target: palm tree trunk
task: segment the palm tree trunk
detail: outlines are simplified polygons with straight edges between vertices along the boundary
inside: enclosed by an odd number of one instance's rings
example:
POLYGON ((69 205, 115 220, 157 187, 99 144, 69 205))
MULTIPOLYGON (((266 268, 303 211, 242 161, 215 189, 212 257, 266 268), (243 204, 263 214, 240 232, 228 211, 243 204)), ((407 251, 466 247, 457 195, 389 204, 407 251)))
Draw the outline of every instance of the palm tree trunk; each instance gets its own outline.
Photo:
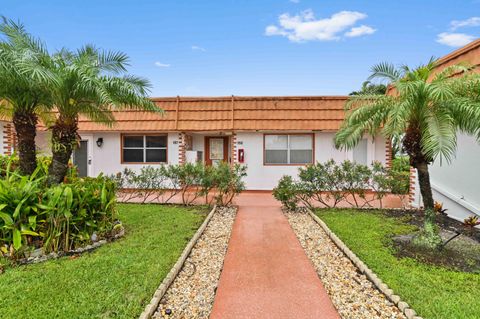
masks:
POLYGON ((434 204, 432 191, 430 181, 428 166, 432 161, 432 159, 427 157, 423 154, 420 142, 422 138, 421 130, 415 125, 413 124, 408 127, 403 141, 403 145, 405 150, 409 156, 410 165, 417 169, 420 189, 422 195, 424 207, 426 209, 433 209, 434 204))
POLYGON ((50 185, 58 184, 63 182, 68 170, 68 165, 77 141, 77 132, 78 128, 76 120, 64 119, 61 115, 52 128, 52 161, 49 168, 48 181, 50 185))
POLYGON ((422 163, 417 163, 417 167, 416 167, 418 175, 420 189, 423 200, 424 208, 427 209, 433 209, 434 205, 434 203, 432 191, 431 187, 429 174, 428 165, 426 162, 420 162, 422 163))
POLYGON ((36 157, 36 146, 35 141, 36 133, 37 117, 35 113, 27 112, 14 112, 13 117, 13 122, 17 137, 17 144, 19 159, 19 167, 21 174, 28 175, 32 174, 35 170, 37 166, 36 157))

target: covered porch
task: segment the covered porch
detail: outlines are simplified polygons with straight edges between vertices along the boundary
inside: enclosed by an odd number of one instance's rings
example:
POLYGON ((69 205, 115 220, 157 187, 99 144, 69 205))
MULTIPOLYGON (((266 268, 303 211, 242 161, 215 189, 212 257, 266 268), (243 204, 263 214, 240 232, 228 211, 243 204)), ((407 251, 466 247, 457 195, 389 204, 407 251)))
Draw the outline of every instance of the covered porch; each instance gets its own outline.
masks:
POLYGON ((207 165, 215 165, 221 162, 224 162, 232 164, 238 162, 236 146, 236 134, 232 132, 218 131, 211 132, 197 132, 179 133, 179 164, 201 162, 207 165))

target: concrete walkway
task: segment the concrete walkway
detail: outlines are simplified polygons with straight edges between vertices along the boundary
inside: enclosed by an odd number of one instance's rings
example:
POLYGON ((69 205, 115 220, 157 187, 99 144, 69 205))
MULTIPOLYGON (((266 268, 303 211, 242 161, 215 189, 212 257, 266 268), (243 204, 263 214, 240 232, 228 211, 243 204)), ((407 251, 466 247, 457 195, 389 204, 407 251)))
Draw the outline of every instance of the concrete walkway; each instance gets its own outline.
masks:
POLYGON ((242 196, 236 201, 239 207, 218 287, 210 319, 276 318, 274 319, 291 318, 301 319, 311 318, 323 319, 340 318, 310 261, 304 252, 288 222, 282 213, 279 204, 272 199, 271 194, 258 194, 260 195, 242 196))

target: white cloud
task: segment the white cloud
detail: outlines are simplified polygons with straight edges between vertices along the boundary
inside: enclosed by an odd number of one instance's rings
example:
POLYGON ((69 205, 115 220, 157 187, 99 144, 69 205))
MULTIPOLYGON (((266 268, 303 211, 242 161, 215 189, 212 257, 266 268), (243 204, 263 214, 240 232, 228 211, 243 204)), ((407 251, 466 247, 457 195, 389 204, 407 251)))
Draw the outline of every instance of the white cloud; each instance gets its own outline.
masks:
POLYGON ((480 17, 473 17, 463 20, 452 20, 450 24, 451 30, 455 30, 459 28, 466 27, 473 27, 480 26, 480 17))
POLYGON ((199 51, 206 52, 206 49, 202 47, 195 45, 194 45, 190 48, 195 51, 199 51))
POLYGON ((350 31, 346 32, 345 35, 345 36, 350 37, 356 37, 365 35, 369 35, 375 33, 377 30, 369 26, 363 25, 360 26, 351 28, 350 31))
POLYGON ((465 45, 473 41, 475 38, 474 36, 462 33, 456 33, 444 32, 439 34, 438 33, 436 41, 439 43, 449 46, 454 47, 460 47, 465 45))
MULTIPOLYGON (((310 9, 293 16, 287 13, 280 15, 278 25, 268 25, 265 30, 265 35, 270 36, 283 36, 294 42, 317 41, 325 41, 340 40, 342 32, 352 27, 360 20, 367 18, 366 14, 354 11, 343 11, 333 14, 330 18, 316 19, 313 11, 310 9)), ((367 26, 359 26, 360 30, 355 30, 351 29, 348 33, 352 33, 356 36, 367 34, 371 34, 377 30, 367 26), (360 32, 365 32, 362 34, 355 35, 360 32), (369 28, 367 33, 365 28, 369 28)))
POLYGON ((163 63, 156 61, 158 62, 153 63, 156 65, 154 66, 165 68, 167 68, 171 66, 170 64, 163 63))

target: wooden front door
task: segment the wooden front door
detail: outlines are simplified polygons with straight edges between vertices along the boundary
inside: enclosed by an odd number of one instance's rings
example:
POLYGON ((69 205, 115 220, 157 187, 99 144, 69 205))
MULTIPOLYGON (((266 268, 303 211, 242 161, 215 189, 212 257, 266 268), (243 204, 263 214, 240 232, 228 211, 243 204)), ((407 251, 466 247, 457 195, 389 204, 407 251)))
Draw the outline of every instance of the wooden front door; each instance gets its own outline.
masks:
POLYGON ((205 161, 206 165, 215 165, 221 162, 228 162, 228 137, 214 136, 210 137, 205 137, 205 161))

